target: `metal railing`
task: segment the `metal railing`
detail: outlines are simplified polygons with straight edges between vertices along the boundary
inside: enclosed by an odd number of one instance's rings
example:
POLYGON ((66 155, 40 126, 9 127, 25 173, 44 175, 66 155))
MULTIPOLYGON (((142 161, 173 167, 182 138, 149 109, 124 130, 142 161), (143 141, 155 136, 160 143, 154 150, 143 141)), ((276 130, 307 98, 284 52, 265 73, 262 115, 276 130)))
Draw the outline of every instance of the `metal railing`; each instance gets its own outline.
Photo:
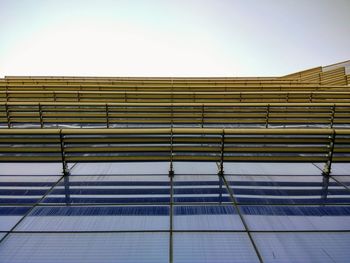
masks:
POLYGON ((112 128, 135 127, 170 127, 174 126, 189 127, 267 127, 289 127, 294 126, 331 128, 336 127, 350 128, 350 103, 242 103, 177 103, 173 104, 169 103, 63 103, 9 102, 0 104, 0 127, 6 128, 17 127, 39 127, 43 128, 54 127, 89 127, 112 128))
POLYGON ((179 161, 238 162, 323 162, 329 165, 333 162, 350 162, 350 130, 338 129, 199 129, 188 129, 174 128, 172 129, 4 129, 0 130, 0 162, 113 162, 136 161, 179 161))
POLYGON ((116 91, 112 92, 86 91, 0 91, 0 102, 90 102, 102 102, 106 103, 110 102, 119 103, 218 103, 222 102, 229 103, 253 103, 260 102, 271 103, 275 102, 302 103, 306 103, 310 102, 317 103, 324 103, 328 102, 333 103, 346 102, 350 102, 350 90, 348 91, 283 91, 268 91, 252 92, 247 91, 239 92, 126 92, 116 91))

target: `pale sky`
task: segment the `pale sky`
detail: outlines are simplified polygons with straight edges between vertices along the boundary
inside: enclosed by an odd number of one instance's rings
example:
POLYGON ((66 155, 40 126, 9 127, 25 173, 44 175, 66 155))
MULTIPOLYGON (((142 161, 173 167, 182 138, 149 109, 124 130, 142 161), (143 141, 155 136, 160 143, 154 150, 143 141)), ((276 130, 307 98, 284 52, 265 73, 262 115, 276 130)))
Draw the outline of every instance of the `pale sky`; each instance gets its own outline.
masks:
POLYGON ((0 77, 7 75, 114 76, 277 76, 317 66, 323 66, 350 59, 350 0, 169 0, 90 0, 0 0, 0 77))

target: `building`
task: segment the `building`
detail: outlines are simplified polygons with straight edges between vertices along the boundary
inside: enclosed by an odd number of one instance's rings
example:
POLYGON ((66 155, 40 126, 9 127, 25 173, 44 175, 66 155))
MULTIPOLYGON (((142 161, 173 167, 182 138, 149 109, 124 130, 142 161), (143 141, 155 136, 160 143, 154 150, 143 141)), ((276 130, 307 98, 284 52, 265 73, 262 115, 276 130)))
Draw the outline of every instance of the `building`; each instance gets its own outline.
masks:
POLYGON ((350 90, 349 61, 333 65, 316 68, 281 77, 255 78, 124 78, 92 77, 6 77, 0 81, 0 229, 0 262, 250 262, 348 262, 350 257, 350 90))

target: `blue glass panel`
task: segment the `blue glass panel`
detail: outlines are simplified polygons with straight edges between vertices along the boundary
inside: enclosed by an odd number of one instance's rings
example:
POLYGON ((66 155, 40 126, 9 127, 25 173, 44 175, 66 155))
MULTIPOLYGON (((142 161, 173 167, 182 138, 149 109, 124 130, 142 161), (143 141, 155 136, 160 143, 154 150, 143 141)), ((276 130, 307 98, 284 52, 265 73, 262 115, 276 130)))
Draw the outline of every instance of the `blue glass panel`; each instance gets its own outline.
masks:
POLYGON ((254 233, 253 236, 255 242, 262 257, 264 262, 341 262, 349 262, 350 254, 349 246, 350 244, 350 233, 254 233))
POLYGON ((23 216, 28 212, 31 207, 17 207, 8 206, 4 207, 0 207, 0 231, 10 231, 23 216))
POLYGON ((350 206, 241 206, 241 211, 250 230, 350 230, 350 206))
POLYGON ((169 234, 165 233, 28 233, 12 233, 7 238, 0 246, 0 262, 12 263, 17 262, 36 263, 41 262, 54 263, 71 262, 69 263, 93 262, 100 263, 119 262, 123 263, 128 262, 145 262, 149 263, 168 262, 169 254, 169 234))
MULTIPOLYGON (((224 166, 225 170, 225 174, 230 175, 228 174, 243 175, 291 175, 295 176, 302 175, 320 175, 321 173, 320 169, 313 164, 309 163, 247 163, 243 162, 243 163, 236 162, 234 163, 225 163, 224 166)), ((321 164, 321 171, 323 168, 323 164, 321 164)))
POLYGON ((168 175, 158 176, 149 176, 145 175, 141 176, 131 175, 133 176, 100 176, 70 176, 61 181, 50 193, 44 200, 44 203, 78 204, 86 203, 95 204, 101 203, 106 204, 146 203, 166 203, 170 202, 170 184, 168 175))
POLYGON ((230 262, 238 262, 243 263, 260 262, 246 233, 174 233, 173 237, 174 239, 173 243, 174 247, 173 258, 175 263, 188 262, 194 263, 230 262))
POLYGON ((262 204, 317 204, 340 203, 350 203, 350 192, 344 187, 340 185, 330 178, 328 182, 322 175, 316 176, 268 176, 264 175, 258 176, 238 176, 228 176, 226 177, 231 188, 236 198, 239 203, 262 204))
POLYGON ((0 204, 34 204, 42 198, 50 189, 61 177, 59 176, 32 176, 28 175, 26 176, 0 176, 0 204))
POLYGON ((8 176, 9 175, 37 175, 35 176, 41 175, 45 176, 56 175, 62 175, 62 164, 60 163, 0 163, 0 175, 8 176))
POLYGON ((146 230, 169 230, 169 206, 124 206, 120 207, 114 206, 99 206, 95 207, 87 206, 79 207, 70 206, 66 207, 36 207, 19 225, 15 231, 109 231, 146 230))
POLYGON ((174 222, 173 229, 176 230, 243 230, 244 227, 237 212, 233 206, 221 205, 223 206, 174 206, 174 222))
POLYGON ((222 179, 217 176, 218 175, 198 176, 193 175, 179 176, 175 175, 174 180, 174 201, 177 202, 217 202, 215 203, 229 202, 231 201, 225 185, 222 179))
POLYGON ((132 163, 98 163, 100 164, 92 163, 77 163, 71 170, 71 175, 136 175, 145 174, 149 175, 162 174, 168 174, 169 164, 165 162, 151 162, 153 163, 145 162, 134 162, 132 163))

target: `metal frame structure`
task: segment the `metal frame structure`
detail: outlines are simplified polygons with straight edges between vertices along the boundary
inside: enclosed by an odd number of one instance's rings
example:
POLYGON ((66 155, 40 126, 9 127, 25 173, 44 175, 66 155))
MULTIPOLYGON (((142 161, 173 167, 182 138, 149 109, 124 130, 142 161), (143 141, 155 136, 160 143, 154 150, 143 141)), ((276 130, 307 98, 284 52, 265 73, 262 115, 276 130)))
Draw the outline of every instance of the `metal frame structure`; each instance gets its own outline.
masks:
POLYGON ((0 225, 0 262, 37 261, 79 262, 84 257, 97 262, 260 262, 281 261, 303 262, 328 260, 346 263, 350 256, 350 189, 348 168, 350 163, 350 101, 349 78, 343 66, 326 71, 321 67, 312 69, 281 77, 257 78, 136 78, 82 77, 7 77, 0 80, 0 168, 0 225), (50 167, 55 167, 55 172, 50 176, 50 167))

